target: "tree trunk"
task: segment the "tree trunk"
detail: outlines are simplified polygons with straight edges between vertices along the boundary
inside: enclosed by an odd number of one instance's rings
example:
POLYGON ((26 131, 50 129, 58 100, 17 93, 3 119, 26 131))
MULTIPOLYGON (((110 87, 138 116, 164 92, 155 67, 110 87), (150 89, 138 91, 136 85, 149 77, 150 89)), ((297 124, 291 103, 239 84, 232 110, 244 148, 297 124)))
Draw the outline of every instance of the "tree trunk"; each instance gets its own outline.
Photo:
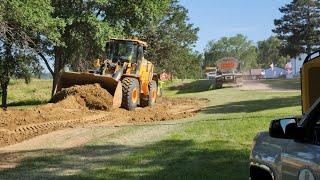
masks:
POLYGON ((61 71, 63 67, 63 63, 61 49, 59 47, 55 47, 55 57, 54 68, 53 77, 52 92, 52 96, 56 93, 57 89, 58 82, 60 78, 60 71, 61 71))
POLYGON ((2 102, 1 106, 3 109, 7 109, 7 92, 10 79, 10 69, 11 71, 14 67, 14 59, 12 55, 11 49, 11 45, 7 43, 4 43, 5 51, 5 57, 1 65, 2 70, 3 70, 0 78, 0 82, 2 93, 2 102))
POLYGON ((2 109, 6 110, 7 108, 7 90, 8 84, 4 83, 1 83, 2 95, 2 106, 1 104, 2 109))

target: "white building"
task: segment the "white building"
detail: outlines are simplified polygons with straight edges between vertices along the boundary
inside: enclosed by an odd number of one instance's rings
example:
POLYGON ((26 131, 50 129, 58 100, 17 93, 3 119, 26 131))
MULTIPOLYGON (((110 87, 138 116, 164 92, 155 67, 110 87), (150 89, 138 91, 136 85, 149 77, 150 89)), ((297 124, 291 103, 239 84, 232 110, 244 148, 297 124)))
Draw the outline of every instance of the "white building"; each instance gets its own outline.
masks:
POLYGON ((292 76, 295 77, 300 76, 300 70, 306 57, 307 57, 307 54, 303 53, 301 53, 301 54, 294 58, 290 59, 290 60, 292 67, 292 76))
POLYGON ((278 78, 282 76, 286 76, 287 75, 287 71, 284 69, 278 67, 274 67, 274 68, 265 69, 261 74, 262 74, 263 78, 268 79, 274 79, 278 78))

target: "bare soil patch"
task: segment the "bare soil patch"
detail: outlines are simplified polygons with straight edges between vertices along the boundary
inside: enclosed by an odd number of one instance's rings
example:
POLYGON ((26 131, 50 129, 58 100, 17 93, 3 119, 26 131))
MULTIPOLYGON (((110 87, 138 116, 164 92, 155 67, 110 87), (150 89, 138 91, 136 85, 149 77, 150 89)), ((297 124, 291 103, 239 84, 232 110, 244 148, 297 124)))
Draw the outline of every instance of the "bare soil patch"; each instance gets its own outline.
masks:
POLYGON ((273 86, 269 84, 263 83, 263 81, 257 80, 247 80, 243 82, 243 86, 238 88, 241 90, 246 91, 252 91, 259 90, 271 92, 295 92, 299 90, 297 90, 288 88, 274 87, 273 86))
POLYGON ((28 109, 10 109, 6 111, 0 111, 0 147, 23 141, 39 135, 66 128, 83 126, 102 123, 106 123, 113 126, 119 126, 125 124, 145 123, 146 122, 171 120, 185 118, 193 116, 198 111, 208 102, 206 99, 190 98, 160 98, 154 107, 138 108, 133 111, 128 111, 124 109, 112 109, 112 96, 98 85, 88 85, 86 86, 75 86, 60 92, 52 100, 56 103, 51 103, 34 108, 28 109))

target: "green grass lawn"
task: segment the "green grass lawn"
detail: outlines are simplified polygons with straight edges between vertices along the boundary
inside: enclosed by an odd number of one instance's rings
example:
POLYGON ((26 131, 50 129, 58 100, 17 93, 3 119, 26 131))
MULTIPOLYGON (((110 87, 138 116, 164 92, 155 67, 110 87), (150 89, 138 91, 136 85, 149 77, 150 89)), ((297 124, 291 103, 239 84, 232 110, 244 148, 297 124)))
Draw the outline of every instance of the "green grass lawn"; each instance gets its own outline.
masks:
MULTIPOLYGON (((211 101, 206 108, 195 117, 180 121, 176 121, 174 130, 165 138, 157 142, 143 146, 133 147, 128 147, 133 149, 130 153, 117 157, 114 162, 106 162, 106 164, 101 170, 84 172, 74 177, 79 178, 105 178, 116 179, 120 178, 131 179, 248 179, 249 156, 253 138, 258 132, 267 130, 271 120, 277 118, 296 115, 299 115, 301 111, 300 104, 300 95, 296 92, 284 92, 280 93, 256 91, 241 91, 230 88, 198 92, 200 90, 194 89, 188 93, 181 93, 181 89, 166 90, 172 96, 193 96, 203 98, 207 98, 211 101)), ((186 88, 197 84, 199 89, 205 89, 206 86, 201 88, 202 81, 198 82, 189 82, 192 84, 186 84, 186 88)), ((100 141, 98 143, 92 144, 88 147, 100 146, 104 143, 100 141)))
MULTIPOLYGON (((46 103, 50 100, 51 94, 52 80, 34 79, 33 78, 30 84, 25 84, 23 79, 12 79, 10 82, 8 89, 8 104, 9 108, 11 107, 20 108, 24 108, 41 104, 46 103)), ((0 95, 0 99, 1 101, 1 97, 0 95)))
POLYGON ((271 120, 277 118, 297 115, 301 113, 299 92, 274 92, 252 91, 242 91, 232 88, 227 88, 216 90, 207 90, 208 85, 202 81, 186 81, 183 86, 165 89, 168 96, 184 96, 206 98, 210 100, 208 106, 195 116, 188 119, 120 127, 120 131, 111 135, 100 137, 88 143, 84 146, 71 149, 65 151, 39 150, 41 155, 24 160, 18 167, 0 172, 0 177, 16 177, 26 174, 35 179, 43 177, 49 178, 84 179, 229 179, 247 179, 249 174, 249 156, 253 138, 258 132, 267 130, 271 120), (68 176, 66 172, 76 169, 77 174, 68 176), (150 135, 158 131, 159 135, 150 135))

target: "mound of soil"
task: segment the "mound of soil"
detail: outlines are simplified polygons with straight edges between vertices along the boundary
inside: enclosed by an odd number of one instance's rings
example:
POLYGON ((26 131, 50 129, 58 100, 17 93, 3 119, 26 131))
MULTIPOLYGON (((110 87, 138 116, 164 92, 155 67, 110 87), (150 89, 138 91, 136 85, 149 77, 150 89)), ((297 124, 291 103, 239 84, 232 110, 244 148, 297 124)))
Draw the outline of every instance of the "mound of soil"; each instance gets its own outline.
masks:
POLYGON ((64 89, 56 94, 54 96, 51 101, 54 103, 58 103, 58 105, 68 108, 77 105, 84 106, 90 109, 107 111, 111 110, 113 106, 113 97, 108 91, 104 89, 98 84, 88 84, 90 85, 75 86, 65 89, 64 89))
MULTIPOLYGON (((130 111, 122 112, 122 114, 126 114, 126 117, 130 117, 131 118, 127 121, 130 123, 139 123, 159 121, 164 121, 184 118, 191 117, 197 112, 206 104, 208 103, 208 99, 190 98, 159 98, 155 106, 152 107, 138 108, 134 111, 130 111)), ((120 112, 123 109, 119 109, 120 112)))
POLYGON ((64 90, 56 94, 53 98, 51 103, 32 108, 24 109, 9 109, 5 111, 0 110, 0 147, 23 141, 39 135, 48 133, 59 129, 70 128, 80 126, 95 125, 103 123, 106 125, 116 126, 128 124, 138 124, 147 122, 162 121, 191 117, 209 102, 205 99, 191 98, 162 98, 152 107, 138 108, 133 111, 129 111, 120 108, 112 109, 112 101, 113 97, 105 90, 97 84, 83 86, 75 86, 64 90))

